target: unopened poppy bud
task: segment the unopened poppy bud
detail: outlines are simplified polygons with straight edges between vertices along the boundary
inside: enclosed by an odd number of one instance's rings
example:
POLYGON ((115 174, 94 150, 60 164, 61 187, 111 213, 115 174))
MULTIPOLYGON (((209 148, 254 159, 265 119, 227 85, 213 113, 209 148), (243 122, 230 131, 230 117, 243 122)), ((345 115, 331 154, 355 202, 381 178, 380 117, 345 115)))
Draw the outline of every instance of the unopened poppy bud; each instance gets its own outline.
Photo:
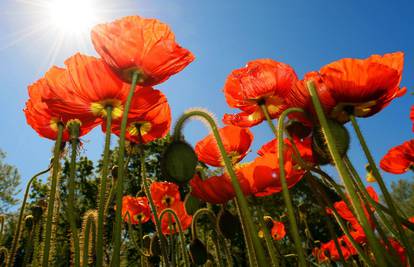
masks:
POLYGON ((268 230, 270 231, 272 228, 274 224, 272 217, 268 216, 264 216, 263 219, 268 230))
MULTIPOLYGON (((321 126, 316 126, 313 130, 313 137, 312 148, 315 155, 317 159, 319 164, 324 164, 333 163, 328 146, 327 145, 321 126)), ((341 157, 345 156, 349 148, 350 142, 350 137, 348 131, 345 126, 333 120, 327 120, 330 129, 334 138, 335 144, 336 149, 337 148, 338 152, 341 157)))
POLYGON ((150 235, 144 235, 143 238, 143 245, 144 249, 148 252, 150 252, 151 240, 152 240, 150 235))
POLYGON ((306 126, 302 123, 298 121, 292 120, 290 120, 287 124, 285 129, 289 134, 290 136, 295 137, 302 139, 305 138, 310 135, 310 134, 312 130, 311 128, 306 126))
POLYGON ((31 211, 35 222, 41 221, 40 220, 42 216, 43 212, 43 211, 42 207, 36 205, 36 206, 31 207, 31 211))
POLYGON ((198 239, 196 238, 192 240, 189 246, 189 251, 192 262, 196 265, 202 265, 206 263, 208 258, 208 252, 206 246, 198 239))
POLYGON ((376 182, 376 180, 372 172, 367 172, 366 177, 366 181, 370 183, 372 183, 376 182))
POLYGON ((192 193, 188 193, 184 201, 185 208, 188 214, 190 215, 194 215, 198 209, 204 207, 204 203, 202 201, 195 197, 190 194, 192 193))
POLYGON ((118 166, 116 165, 114 165, 111 170, 111 174, 114 180, 116 181, 118 176, 118 166))
POLYGON ((221 234, 225 237, 229 239, 233 238, 241 231, 241 227, 240 222, 237 216, 234 215, 228 211, 226 209, 222 208, 219 213, 217 218, 218 228, 221 234))
POLYGON ((161 168, 163 176, 168 180, 176 183, 181 184, 186 182, 193 178, 195 173, 198 160, 196 153, 190 145, 184 141, 177 140, 179 141, 174 141, 170 144, 168 146, 165 151, 161 161, 161 168))
POLYGON ((27 215, 24 220, 25 224, 25 227, 28 229, 32 229, 34 224, 34 217, 31 215, 27 215))
POLYGON ((150 242, 150 255, 153 256, 157 256, 161 255, 161 248, 158 235, 156 233, 152 238, 150 242))

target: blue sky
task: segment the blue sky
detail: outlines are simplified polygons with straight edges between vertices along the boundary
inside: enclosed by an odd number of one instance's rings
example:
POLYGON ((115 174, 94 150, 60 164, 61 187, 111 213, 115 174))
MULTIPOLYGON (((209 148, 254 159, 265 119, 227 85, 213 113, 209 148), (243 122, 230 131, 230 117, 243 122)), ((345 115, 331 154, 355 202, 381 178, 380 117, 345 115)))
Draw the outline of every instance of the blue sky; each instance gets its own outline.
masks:
MULTIPOLYGON (((204 107, 215 113, 219 120, 225 112, 238 112, 227 107, 221 90, 227 76, 233 69, 242 67, 247 61, 259 58, 270 58, 290 64, 296 71, 299 77, 332 61, 345 57, 367 57, 371 55, 397 51, 405 51, 405 65, 402 84, 407 86, 409 93, 398 99, 380 113, 370 118, 359 120, 377 161, 388 149, 413 137, 408 113, 414 98, 408 94, 413 91, 414 73, 414 37, 412 28, 414 24, 414 2, 410 1, 264 1, 209 1, 159 0, 146 1, 130 0, 100 0, 97 8, 100 12, 99 22, 106 22, 123 16, 136 14, 146 17, 154 17, 169 24, 175 32, 178 42, 195 54, 196 60, 182 72, 157 87, 167 95, 172 109, 174 121, 183 111, 191 107, 204 107)), ((59 50, 52 50, 59 34, 51 26, 45 11, 32 3, 48 1, 1 0, 0 5, 0 108, 1 115, 0 148, 7 153, 7 162, 18 167, 24 183, 34 173, 44 168, 48 163, 53 142, 39 137, 26 123, 22 110, 27 99, 27 85, 37 80, 54 64, 61 66, 66 58, 78 51, 87 54, 96 55, 86 33, 84 43, 67 36, 59 50), (35 25, 44 20, 47 26, 42 28, 35 25)), ((84 138, 84 153, 92 159, 97 159, 103 149, 103 135, 100 129, 96 129, 84 138)), ((255 135, 254 151, 273 137, 266 124, 252 128, 255 135)), ((187 126, 185 132, 188 140, 193 143, 205 136, 206 131, 200 122, 193 122, 187 126)), ((361 172, 366 161, 353 135, 350 156, 361 172)), ((401 178, 411 178, 410 174, 399 176, 385 175, 387 182, 401 178)), ((247 159, 254 159, 253 153, 247 159)))

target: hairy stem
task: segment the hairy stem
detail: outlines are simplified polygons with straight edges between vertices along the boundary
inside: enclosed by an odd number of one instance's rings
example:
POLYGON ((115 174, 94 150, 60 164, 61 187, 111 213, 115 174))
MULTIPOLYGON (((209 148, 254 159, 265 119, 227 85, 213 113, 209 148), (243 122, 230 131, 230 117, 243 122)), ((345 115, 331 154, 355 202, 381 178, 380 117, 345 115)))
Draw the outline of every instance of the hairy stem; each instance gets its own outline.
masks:
POLYGON ((52 231, 52 221, 53 217, 54 205, 56 195, 58 176, 60 166, 59 166, 61 142, 62 142, 62 137, 64 125, 60 123, 58 125, 58 131, 57 138, 55 143, 53 161, 53 167, 49 197, 47 211, 47 215, 45 231, 44 250, 42 261, 42 266, 47 267, 49 259, 50 243, 52 231))
POLYGON ((97 233, 96 256, 96 266, 101 267, 103 264, 103 254, 104 246, 103 242, 104 234, 105 204, 105 197, 107 189, 106 185, 109 168, 110 153, 111 133, 112 118, 112 114, 113 106, 106 106, 106 113, 107 114, 106 121, 106 129, 104 151, 103 155, 102 172, 98 204, 98 214, 97 233))
MULTIPOLYGON (((121 127, 119 137, 119 145, 118 168, 118 172, 116 194, 116 207, 122 207, 122 199, 124 183, 123 184, 125 167, 124 165, 125 147, 125 139, 128 115, 135 90, 136 85, 139 77, 139 73, 135 71, 132 75, 132 81, 131 85, 125 105, 124 109, 121 123, 121 127)), ((113 249, 112 264, 115 266, 119 266, 120 262, 121 236, 122 221, 121 208, 116 209, 114 232, 114 244, 113 249)))
POLYGON ((355 210, 358 218, 362 225, 363 229, 366 234, 368 241, 374 253, 378 266, 385 266, 386 263, 385 258, 382 252, 382 248, 369 224, 368 220, 365 215, 362 205, 353 185, 351 178, 347 170, 344 165, 336 147, 334 137, 329 126, 322 107, 320 102, 318 96, 314 83, 312 81, 308 81, 307 86, 311 96, 313 104, 317 114, 317 116, 321 125, 324 136, 332 158, 349 195, 351 200, 351 203, 355 210))

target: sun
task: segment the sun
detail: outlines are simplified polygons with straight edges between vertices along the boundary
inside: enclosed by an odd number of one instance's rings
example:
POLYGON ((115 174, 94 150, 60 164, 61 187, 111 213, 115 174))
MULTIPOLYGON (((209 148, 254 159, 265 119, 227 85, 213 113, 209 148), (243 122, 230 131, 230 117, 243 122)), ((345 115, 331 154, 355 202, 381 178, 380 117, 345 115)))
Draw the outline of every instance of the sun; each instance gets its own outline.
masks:
POLYGON ((65 34, 77 34, 90 31, 90 30, 96 23, 97 19, 97 15, 94 8, 96 5, 93 0, 49 0, 46 7, 47 11, 50 21, 50 25, 65 34))

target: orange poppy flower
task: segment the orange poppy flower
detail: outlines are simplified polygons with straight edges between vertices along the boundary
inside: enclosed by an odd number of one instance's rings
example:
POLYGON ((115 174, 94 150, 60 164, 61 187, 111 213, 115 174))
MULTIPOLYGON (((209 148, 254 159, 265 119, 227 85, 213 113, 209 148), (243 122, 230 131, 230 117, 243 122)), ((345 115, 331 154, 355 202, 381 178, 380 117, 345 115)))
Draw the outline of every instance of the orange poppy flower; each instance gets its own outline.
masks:
MULTIPOLYGON (((65 126, 73 120, 63 116, 57 111, 48 107, 45 101, 43 101, 43 97, 49 94, 50 88, 45 78, 42 78, 28 87, 29 99, 26 103, 26 106, 24 110, 27 122, 40 136, 53 140, 57 139, 58 127, 59 122, 65 126)), ((97 125, 94 122, 75 120, 81 124, 80 131, 80 137, 86 134, 97 125)), ((70 137, 69 131, 66 127, 63 132, 62 141, 68 141, 70 137)))
MULTIPOLYGON (((306 138, 302 140, 295 138, 294 143, 299 152, 300 155, 302 159, 303 159, 308 163, 314 163, 312 148, 311 146, 312 140, 311 138, 306 138)), ((277 139, 274 139, 264 145, 259 149, 257 153, 261 156, 262 156, 268 153, 272 153, 277 154, 278 152, 277 148, 278 144, 277 143, 277 139)), ((290 140, 287 138, 285 140, 284 138, 284 143, 285 149, 293 152, 293 145, 290 140)))
MULTIPOLYGON (((176 213, 181 225, 183 231, 187 230, 191 225, 192 221, 192 216, 187 213, 185 209, 184 202, 180 201, 179 201, 175 203, 170 207, 176 213)), ((169 216, 169 214, 164 214, 163 217, 161 221, 161 226, 162 232, 165 236, 166 235, 174 234, 179 232, 178 226, 176 226, 176 221, 174 217, 173 216, 169 216)))
MULTIPOLYGON (((388 240, 393 249, 397 254, 401 262, 401 266, 408 267, 409 267, 408 261, 407 260, 406 251, 404 247, 395 239, 390 237, 388 240)), ((388 252, 390 249, 390 248, 384 244, 384 245, 388 252)))
MULTIPOLYGON (((223 142, 225 149, 233 164, 237 163, 245 157, 249 151, 250 146, 253 140, 253 135, 249 129, 242 128, 230 125, 219 129, 219 132, 223 142)), ((202 140, 197 143, 195 147, 195 151, 200 161, 212 166, 219 167, 225 166, 216 141, 213 134, 210 134, 202 140)))
POLYGON ((400 174, 404 173, 413 168, 414 160, 414 139, 413 139, 391 149, 387 153, 380 161, 380 166, 384 171, 395 174, 400 174))
POLYGON ((152 86, 160 83, 166 80, 183 69, 194 60, 193 54, 189 51, 179 46, 175 41, 175 37, 169 26, 155 19, 148 19, 137 16, 128 16, 121 19, 105 24, 101 24, 94 27, 91 34, 93 44, 96 50, 107 63, 129 83, 131 79, 131 73, 137 70, 140 74, 138 85, 152 86))
POLYGON ((151 217, 150 206, 149 208, 148 200, 146 197, 142 197, 124 196, 122 200, 122 216, 124 219, 124 221, 128 223, 130 219, 131 224, 133 224, 146 223, 151 217), (127 214, 127 212, 129 214, 129 218, 127 214))
POLYGON ((312 254, 316 259, 317 262, 321 264, 329 261, 329 257, 326 254, 326 250, 327 249, 323 248, 316 247, 312 249, 312 254))
MULTIPOLYGON (((189 184, 191 187, 191 194, 196 197, 206 202, 214 204, 222 204, 227 202, 232 199, 236 196, 231 180, 231 179, 227 173, 223 173, 225 174, 210 177, 205 180, 201 179, 199 175, 195 175, 190 181, 189 184)), ((253 193, 251 186, 248 180, 244 177, 242 169, 247 168, 249 164, 243 164, 235 167, 236 174, 242 190, 243 194, 247 196, 253 193)))
POLYGON ((150 187, 151 196, 152 196, 154 203, 158 209, 171 208, 176 202, 180 202, 181 200, 179 189, 177 185, 173 183, 167 182, 153 182, 150 187))
POLYGON ((285 237, 286 233, 284 224, 281 222, 273 220, 273 226, 271 230, 271 235, 273 238, 273 239, 277 241, 282 239, 285 237))
MULTIPOLYGON (((130 111, 128 115, 126 137, 130 141, 136 143, 147 143, 166 136, 170 130, 171 122, 171 110, 166 97, 161 92, 150 87, 143 87, 137 89, 133 99, 132 99, 130 111)), ((118 135, 120 134, 121 120, 115 120, 112 125, 112 132, 118 135)), ((105 125, 102 124, 104 132, 105 130, 105 125)))
MULTIPOLYGON (((352 228, 356 231, 360 230, 361 226, 359 222, 345 202, 345 201, 341 200, 341 201, 336 202, 335 201, 334 206, 339 215, 344 219, 349 222, 352 228)), ((378 202, 379 198, 373 187, 369 186, 365 189, 367 190, 369 195, 374 201, 378 202)), ((370 222, 372 227, 375 227, 374 223, 371 219, 370 215, 368 213, 367 209, 368 207, 364 206, 363 206, 365 213, 366 216, 370 222)), ((373 212, 375 209, 373 206, 369 206, 369 207, 373 212)), ((329 209, 326 211, 330 214, 333 212, 329 209)))
MULTIPOLYGON (((404 54, 400 52, 382 55, 374 55, 366 59, 357 59, 347 58, 336 61, 329 64, 320 69, 319 73, 313 72, 305 76, 305 80, 312 79, 316 84, 322 106, 329 117, 336 120, 341 123, 349 122, 349 114, 359 117, 368 117, 375 114, 387 106, 392 100, 405 94, 406 88, 399 88, 403 68, 404 54)), ((313 106, 307 89, 303 82, 296 85, 292 90, 292 94, 289 98, 290 105, 304 108, 313 111, 313 106)))
POLYGON ((297 76, 293 69, 289 65, 269 59, 258 59, 247 63, 246 67, 235 70, 228 76, 223 90, 228 104, 231 108, 239 108, 242 112, 235 115, 224 114, 223 123, 244 127, 250 127, 258 124, 264 120, 264 115, 259 105, 265 104, 272 118, 276 118, 287 108, 286 101, 288 95, 293 85, 297 80, 297 76))
POLYGON ((50 107, 72 118, 82 118, 90 120, 94 120, 99 119, 99 121, 106 117, 106 106, 112 106, 112 115, 113 119, 117 119, 121 117, 123 112, 123 106, 129 90, 129 86, 117 77, 106 63, 102 60, 94 57, 82 55, 78 53, 69 58, 65 61, 66 69, 54 67, 45 76, 52 89, 47 97, 47 102, 50 107))

